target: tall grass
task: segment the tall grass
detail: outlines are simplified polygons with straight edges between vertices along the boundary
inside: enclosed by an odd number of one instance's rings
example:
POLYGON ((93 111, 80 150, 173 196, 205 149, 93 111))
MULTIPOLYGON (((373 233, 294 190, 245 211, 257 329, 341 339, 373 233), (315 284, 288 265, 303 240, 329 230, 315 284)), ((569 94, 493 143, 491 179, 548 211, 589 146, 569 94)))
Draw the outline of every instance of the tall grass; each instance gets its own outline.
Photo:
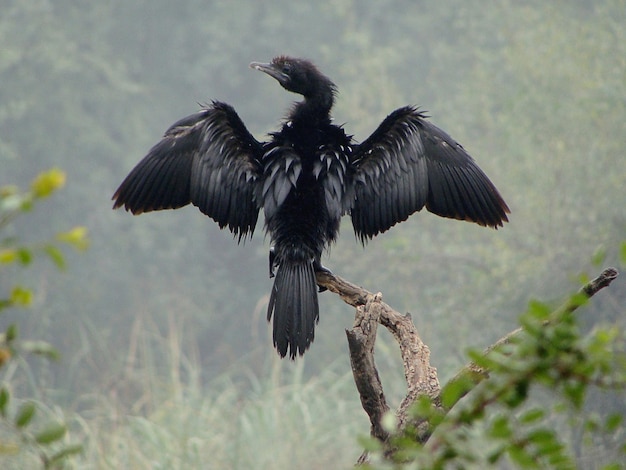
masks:
POLYGON ((321 374, 311 378, 304 377, 304 361, 281 361, 269 351, 266 370, 252 371, 242 363, 234 364, 218 377, 204 377, 197 347, 184 341, 184 328, 171 317, 166 334, 160 335, 155 325, 140 316, 132 329, 123 374, 112 386, 79 398, 76 408, 81 410, 70 417, 73 437, 82 439, 85 453, 72 464, 77 468, 112 469, 188 469, 198 468, 233 469, 300 469, 349 468, 361 452, 355 437, 368 431, 368 421, 360 407, 350 371, 345 369, 345 363, 330 364, 321 374))

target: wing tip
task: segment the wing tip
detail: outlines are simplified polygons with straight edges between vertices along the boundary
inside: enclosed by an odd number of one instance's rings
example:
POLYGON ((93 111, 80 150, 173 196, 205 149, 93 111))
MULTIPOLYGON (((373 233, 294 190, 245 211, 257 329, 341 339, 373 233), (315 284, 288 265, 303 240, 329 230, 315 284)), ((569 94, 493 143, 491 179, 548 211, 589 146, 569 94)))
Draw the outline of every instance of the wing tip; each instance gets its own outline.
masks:
POLYGON ((153 209, 133 205, 123 193, 123 188, 119 187, 112 197, 113 202, 112 210, 116 210, 122 208, 126 211, 131 213, 134 215, 138 215, 144 212, 147 212, 153 209))

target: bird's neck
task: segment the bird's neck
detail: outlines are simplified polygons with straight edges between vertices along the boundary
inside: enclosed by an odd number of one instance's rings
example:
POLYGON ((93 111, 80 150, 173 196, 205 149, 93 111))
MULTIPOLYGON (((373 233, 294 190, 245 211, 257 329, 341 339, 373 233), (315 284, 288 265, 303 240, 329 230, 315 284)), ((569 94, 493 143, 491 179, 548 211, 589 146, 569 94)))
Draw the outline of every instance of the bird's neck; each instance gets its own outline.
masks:
POLYGON ((314 93, 304 97, 303 101, 296 103, 289 116, 289 120, 295 124, 307 125, 308 124, 315 126, 330 121, 330 112, 334 102, 334 93, 332 88, 318 90, 314 93))

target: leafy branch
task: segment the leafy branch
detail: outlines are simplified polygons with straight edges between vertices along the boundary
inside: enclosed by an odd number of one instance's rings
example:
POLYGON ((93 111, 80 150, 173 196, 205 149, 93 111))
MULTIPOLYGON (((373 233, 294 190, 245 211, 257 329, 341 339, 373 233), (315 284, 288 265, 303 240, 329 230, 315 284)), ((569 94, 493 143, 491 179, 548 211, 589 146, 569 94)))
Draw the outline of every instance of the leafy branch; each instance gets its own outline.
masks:
MULTIPOLYGON (((37 454, 44 468, 56 468, 70 456, 82 451, 82 445, 66 443, 67 426, 55 419, 35 426, 35 418, 40 407, 35 402, 12 399, 10 391, 11 383, 5 378, 0 388, 0 421, 6 429, 10 430, 9 436, 3 435, 0 439, 0 455, 11 455, 27 449, 37 454)), ((32 245, 21 245, 13 238, 0 239, 0 270, 11 264, 28 266, 37 258, 43 255, 47 256, 58 269, 65 269, 65 260, 61 246, 67 245, 81 251, 87 248, 88 242, 86 228, 78 226, 66 232, 58 233, 53 240, 32 245)), ((0 230, 4 230, 18 217, 30 211, 40 201, 47 198, 65 184, 65 174, 57 169, 51 169, 38 175, 31 183, 29 190, 21 191, 16 186, 7 186, 0 188, 0 230)), ((47 342, 38 340, 23 340, 19 338, 19 330, 16 323, 10 323, 0 335, 0 368, 6 369, 8 364, 27 353, 40 355, 50 360, 58 359, 58 351, 47 342)), ((12 307, 27 307, 32 303, 33 292, 30 288, 20 285, 13 285, 4 297, 0 297, 0 314, 12 307)))
MULTIPOLYGON (((357 308, 354 328, 347 332, 354 376, 364 409, 370 417, 372 439, 363 441, 367 451, 358 460, 368 466, 373 454, 381 468, 391 465, 398 469, 413 461, 420 468, 444 468, 448 464, 481 463, 491 466, 506 456, 520 468, 575 468, 575 460, 549 422, 549 414, 543 409, 529 406, 528 398, 533 388, 543 388, 558 399, 554 411, 572 410, 581 411, 589 386, 605 389, 622 389, 626 387, 626 357, 623 333, 615 328, 597 328, 586 336, 580 332, 574 312, 600 290, 609 285, 618 275, 617 270, 609 267, 555 310, 539 302, 531 302, 527 311, 520 319, 521 327, 506 335, 484 352, 470 352, 471 361, 443 389, 439 385, 436 370, 430 365, 428 348, 421 340, 409 315, 401 315, 382 302, 380 293, 375 295, 336 276, 325 273, 318 274, 318 283, 341 296, 345 302, 357 308), (372 323, 380 323, 390 330, 398 342, 402 354, 408 391, 395 416, 391 417, 374 361, 374 345, 377 328, 372 323)), ((607 433, 614 430, 623 423, 621 414, 608 415, 604 428, 607 433)))

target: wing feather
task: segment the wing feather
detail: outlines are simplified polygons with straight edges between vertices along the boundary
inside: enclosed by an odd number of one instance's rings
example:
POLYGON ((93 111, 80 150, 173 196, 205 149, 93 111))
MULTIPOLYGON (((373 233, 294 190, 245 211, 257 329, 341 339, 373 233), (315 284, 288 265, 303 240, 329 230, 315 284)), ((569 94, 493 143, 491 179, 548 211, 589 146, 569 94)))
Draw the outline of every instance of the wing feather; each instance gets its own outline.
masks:
POLYGON ((329 215, 331 219, 338 219, 342 216, 349 210, 352 199, 352 194, 351 187, 346 184, 349 177, 349 156, 341 149, 331 145, 320 147, 316 158, 314 175, 324 189, 324 200, 329 215))
POLYGON ((134 214, 157 210, 178 208, 191 203, 218 223, 221 228, 226 227, 240 239, 252 234, 258 217, 259 205, 255 197, 255 187, 261 171, 262 145, 247 130, 233 108, 225 103, 214 102, 199 112, 179 120, 166 131, 163 137, 148 153, 129 174, 114 194, 114 208, 123 207, 134 214))
POLYGON ((302 163, 300 157, 295 153, 291 147, 278 145, 267 150, 263 158, 265 178, 260 189, 260 193, 257 197, 262 203, 266 221, 272 219, 291 191, 296 185, 302 171, 302 163))
POLYGON ((403 107, 393 112, 384 120, 369 138, 355 148, 353 157, 355 195, 350 212, 355 232, 362 242, 388 229, 397 223, 405 220, 413 213, 424 208, 440 216, 469 221, 496 228, 506 222, 509 209, 493 184, 466 151, 446 133, 426 120, 426 116, 413 107, 403 107))

